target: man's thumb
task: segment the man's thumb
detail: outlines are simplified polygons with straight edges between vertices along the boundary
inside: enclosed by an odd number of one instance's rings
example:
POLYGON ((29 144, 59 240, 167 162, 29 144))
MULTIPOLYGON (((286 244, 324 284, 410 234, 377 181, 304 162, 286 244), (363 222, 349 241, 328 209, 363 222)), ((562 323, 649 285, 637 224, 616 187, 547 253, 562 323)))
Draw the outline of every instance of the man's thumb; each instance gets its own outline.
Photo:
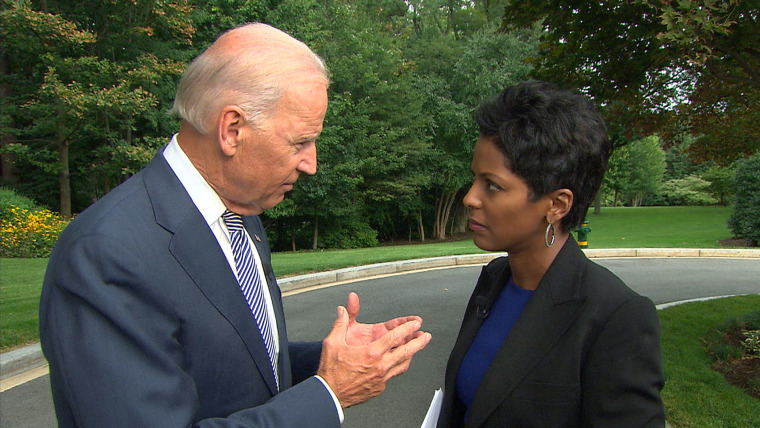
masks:
POLYGON ((345 338, 348 328, 349 320, 348 313, 345 307, 341 306, 338 306, 337 311, 337 315, 332 329, 331 334, 338 334, 340 338, 345 338))

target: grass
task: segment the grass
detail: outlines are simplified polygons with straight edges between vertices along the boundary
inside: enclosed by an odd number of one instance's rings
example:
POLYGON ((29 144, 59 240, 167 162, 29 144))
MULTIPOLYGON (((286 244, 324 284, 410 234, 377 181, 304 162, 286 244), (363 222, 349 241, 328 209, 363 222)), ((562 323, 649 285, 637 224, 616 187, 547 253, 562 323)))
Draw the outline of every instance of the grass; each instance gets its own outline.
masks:
POLYGON ((600 214, 587 216, 592 230, 589 236, 589 248, 712 248, 719 247, 718 241, 732 237, 726 223, 732 211, 732 207, 712 206, 703 207, 673 207, 603 208, 600 214))
POLYGON ((467 238, 463 240, 448 242, 435 242, 420 244, 381 246, 369 248, 338 250, 323 250, 276 253, 272 254, 272 263, 274 271, 280 277, 310 272, 322 271, 352 266, 360 266, 370 264, 409 259, 468 254, 485 253, 485 251, 478 249, 470 239, 467 238))
MULTIPOLYGON (((589 236, 589 248, 720 248, 719 241, 731 237, 731 233, 727 227, 726 222, 732 211, 731 207, 710 207, 675 207, 603 208, 601 214, 588 216, 592 230, 589 236)), ((396 246, 385 246, 370 248, 345 250, 303 251, 272 254, 273 268, 279 277, 303 273, 405 259, 477 253, 481 251, 467 238, 463 241, 396 246)))
POLYGON ((0 259, 0 276, 2 283, 0 290, 0 351, 4 352, 10 349, 38 341, 38 311, 41 286, 45 273, 47 262, 47 258, 39 258, 35 259, 0 259))
MULTIPOLYGON (((712 248, 719 247, 718 241, 732 236, 725 223, 731 211, 730 207, 643 207, 639 208, 603 208, 601 214, 588 216, 592 230, 589 236, 589 248, 650 247, 689 247, 712 248)), ((0 266, 2 285, 0 293, 0 351, 5 351, 38 341, 37 307, 47 259, 2 259, 0 266)), ((346 250, 305 251, 274 253, 271 258, 274 270, 279 277, 312 272, 398 260, 484 252, 477 247, 467 238, 459 241, 430 243, 413 245, 398 245, 346 250)))
MULTIPOLYGON (((669 423, 674 427, 737 427, 756 426, 760 408, 760 402, 727 383, 719 373, 710 370, 710 358, 702 349, 702 338, 723 321, 760 308, 760 296, 742 296, 681 305, 660 311, 662 331, 662 347, 666 384, 662 393, 669 423)), ((655 247, 719 248, 718 241, 732 237, 725 223, 732 209, 725 207, 646 207, 642 208, 604 208, 601 214, 588 217, 592 231, 589 237, 590 248, 655 247)), ((1 259, 0 264, 2 283, 0 290, 0 348, 3 352, 38 340, 37 307, 47 259, 1 259)), ((461 241, 412 245, 387 246, 350 250, 306 251, 273 254, 273 267, 279 276, 398 260, 482 252, 467 238, 461 241)))
POLYGON ((750 295, 685 304, 661 310, 659 314, 662 332, 662 350, 666 385, 662 392, 668 422, 674 427, 744 427, 757 426, 760 419, 760 401, 751 397, 739 388, 728 384, 720 373, 714 371, 710 368, 711 358, 705 353, 703 339, 717 326, 731 318, 757 310, 760 305, 760 295, 750 295))

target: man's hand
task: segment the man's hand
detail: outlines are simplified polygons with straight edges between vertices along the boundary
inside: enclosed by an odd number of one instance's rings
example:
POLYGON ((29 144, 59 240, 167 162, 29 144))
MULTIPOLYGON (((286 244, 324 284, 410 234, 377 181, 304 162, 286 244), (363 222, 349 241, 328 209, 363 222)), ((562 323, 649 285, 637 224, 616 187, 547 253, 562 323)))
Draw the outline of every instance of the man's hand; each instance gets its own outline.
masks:
MULTIPOLYGON (((417 321, 421 324, 423 320, 418 316, 413 316, 399 317, 382 323, 370 324, 357 323, 356 318, 360 309, 359 297, 356 293, 351 292, 348 297, 346 308, 349 318, 348 330, 346 336, 346 343, 351 346, 356 346, 367 345, 377 340, 390 331, 406 322, 417 321)), ((408 336, 407 340, 413 339, 413 336, 408 336)))
POLYGON ((395 319, 382 324, 366 325, 356 323, 355 318, 359 308, 358 297, 349 295, 349 305, 353 315, 344 307, 338 307, 338 315, 329 335, 324 339, 319 369, 317 373, 331 388, 344 408, 366 401, 382 393, 388 380, 406 371, 410 364, 412 356, 426 346, 431 338, 431 334, 420 331, 421 321, 419 317, 404 317, 395 319), (352 323, 354 331, 349 339, 349 327, 352 323), (350 339, 355 345, 348 344, 350 339))

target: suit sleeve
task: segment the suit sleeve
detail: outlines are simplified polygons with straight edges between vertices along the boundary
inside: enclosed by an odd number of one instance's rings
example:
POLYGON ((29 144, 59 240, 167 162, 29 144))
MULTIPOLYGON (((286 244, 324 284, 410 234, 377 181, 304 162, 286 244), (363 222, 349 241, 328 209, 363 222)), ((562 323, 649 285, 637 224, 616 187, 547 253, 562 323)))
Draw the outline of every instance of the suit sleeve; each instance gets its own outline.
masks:
POLYGON ((289 345, 289 350, 293 383, 297 384, 310 377, 316 375, 318 369, 321 356, 322 346, 322 342, 291 342, 289 345))
POLYGON ((664 384, 661 359, 659 319, 653 303, 646 297, 637 296, 628 300, 612 313, 600 332, 589 354, 582 378, 582 426, 596 426, 615 427, 619 426, 660 427, 665 425, 663 404, 660 397, 660 391, 664 384))
POLYGON ((239 411, 222 418, 197 421, 199 395, 183 356, 179 340, 182 324, 173 308, 165 287, 157 286, 155 276, 134 249, 103 237, 89 235, 61 245, 50 259, 40 304, 40 331, 42 346, 51 368, 51 383, 60 426, 99 427, 187 427, 339 427, 338 417, 329 393, 317 378, 311 378, 282 392, 262 405, 239 411))

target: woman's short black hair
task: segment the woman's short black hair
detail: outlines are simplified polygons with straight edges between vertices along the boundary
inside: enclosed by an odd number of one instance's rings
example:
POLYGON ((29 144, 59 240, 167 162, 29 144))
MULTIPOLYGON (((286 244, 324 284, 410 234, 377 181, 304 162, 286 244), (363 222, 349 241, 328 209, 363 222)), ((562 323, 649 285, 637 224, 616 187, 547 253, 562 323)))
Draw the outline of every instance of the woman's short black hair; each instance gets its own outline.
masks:
POLYGON ((509 87, 496 97, 484 102, 475 113, 481 136, 492 138, 501 152, 505 155, 507 168, 526 181, 534 201, 556 189, 568 188, 574 195, 573 207, 561 222, 562 230, 571 231, 580 224, 600 188, 610 153, 610 147, 604 121, 589 100, 581 94, 559 89, 551 83, 533 80, 509 87))

